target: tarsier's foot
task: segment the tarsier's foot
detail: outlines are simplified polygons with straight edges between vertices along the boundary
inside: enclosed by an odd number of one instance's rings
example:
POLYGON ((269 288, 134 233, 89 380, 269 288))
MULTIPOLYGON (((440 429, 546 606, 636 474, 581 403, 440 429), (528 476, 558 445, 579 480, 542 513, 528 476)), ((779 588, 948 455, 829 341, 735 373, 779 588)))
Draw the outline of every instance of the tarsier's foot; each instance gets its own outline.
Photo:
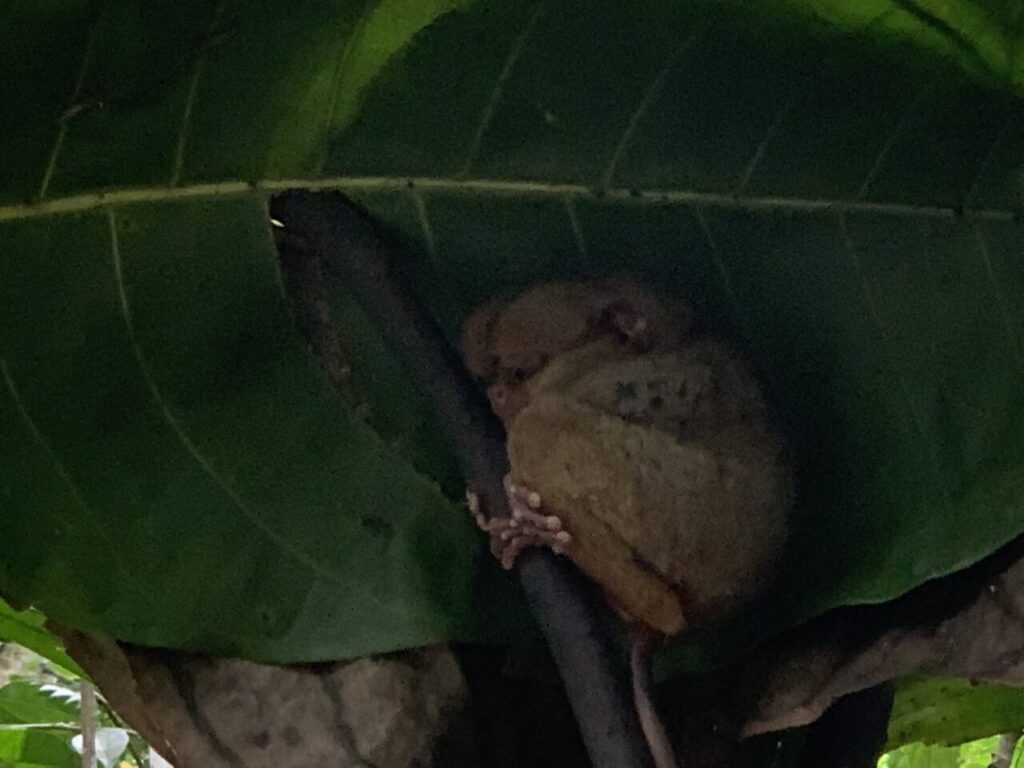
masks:
POLYGON ((646 316, 627 301, 619 301, 607 309, 607 318, 614 331, 627 343, 642 347, 646 346, 649 341, 649 325, 646 316))
POLYGON ((467 501, 478 527, 490 535, 490 549, 506 570, 512 568, 519 553, 528 547, 547 546, 557 554, 563 554, 572 540, 571 535, 563 529, 563 523, 558 516, 545 514, 542 510, 542 503, 539 494, 515 483, 509 474, 504 480, 504 486, 512 517, 487 518, 482 511, 479 498, 475 493, 467 492, 467 501))

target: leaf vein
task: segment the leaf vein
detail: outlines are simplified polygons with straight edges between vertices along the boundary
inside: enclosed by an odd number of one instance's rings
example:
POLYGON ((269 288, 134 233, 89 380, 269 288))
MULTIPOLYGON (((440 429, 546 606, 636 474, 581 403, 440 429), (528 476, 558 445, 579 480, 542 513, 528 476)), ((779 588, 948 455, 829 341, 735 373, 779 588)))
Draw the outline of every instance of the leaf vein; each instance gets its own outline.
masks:
POLYGON ((696 215, 699 226, 709 247, 713 262, 721 280, 723 291, 748 339, 751 339, 745 313, 736 293, 731 274, 724 261, 721 250, 712 232, 703 207, 696 207, 696 215))
POLYGON ((929 458, 936 477, 941 476, 939 465, 932 442, 928 440, 924 419, 916 406, 905 374, 896 363, 896 356, 893 342, 883 323, 866 274, 849 230, 845 213, 839 212, 838 223, 844 247, 851 264, 860 279, 861 294, 867 309, 867 313, 879 336, 886 354, 888 366, 899 385, 908 412, 918 437, 929 458))
POLYGON ((745 190, 765 154, 769 145, 774 138, 783 121, 796 100, 796 93, 791 93, 776 115, 756 149, 733 190, 732 194, 741 195, 745 190))
POLYGON ((425 249, 432 263, 437 265, 437 253, 435 237, 423 196, 417 189, 413 188, 410 192, 415 210, 417 219, 423 235, 425 249))
POLYGON ((574 200, 569 197, 563 198, 563 204, 580 257, 586 258, 588 254, 585 237, 579 220, 574 200))
MULTIPOLYGON (((73 110, 78 103, 81 96, 88 70, 91 63, 102 16, 100 13, 95 19, 89 33, 83 53, 82 61, 68 106, 68 111, 73 110)), ((65 141, 69 125, 74 116, 66 112, 60 119, 55 143, 49 156, 40 185, 38 196, 39 201, 45 199, 56 168, 58 157, 65 141)))
POLYGON ((978 193, 984 180, 999 149, 1012 129, 1017 123, 1015 119, 1018 115, 1011 107, 1004 123, 993 139, 965 196, 961 207, 965 210, 969 209, 978 193))
POLYGON ((602 177, 602 187, 610 187, 619 163, 631 142, 635 132, 650 106, 660 91, 665 80, 672 69, 682 56, 696 41, 707 25, 699 24, 671 54, 648 86, 631 116, 614 150, 608 165, 602 177))
POLYGON ((197 57, 189 84, 176 144, 172 170, 168 186, 174 188, 179 185, 184 163, 184 157, 190 130, 193 109, 198 93, 198 88, 206 62, 209 43, 221 21, 227 0, 220 0, 214 11, 213 17, 207 31, 203 44, 203 48, 197 57))
POLYGON ((108 192, 92 192, 39 202, 0 205, 0 221, 12 221, 86 212, 114 205, 167 202, 185 200, 259 198, 292 189, 391 192, 403 192, 412 185, 423 191, 528 199, 552 199, 596 200, 641 206, 655 206, 667 204, 701 205, 711 208, 746 211, 827 212, 870 213, 896 217, 959 220, 1015 221, 1021 214, 1014 208, 978 208, 962 212, 958 207, 889 202, 852 200, 848 198, 811 198, 765 195, 739 196, 694 189, 674 188, 653 189, 617 188, 597 190, 583 184, 559 183, 535 180, 465 179, 442 177, 339 176, 323 179, 271 179, 254 183, 234 180, 177 187, 137 187, 108 192))
POLYGON ((504 88, 511 75, 517 61, 524 49, 545 7, 545 0, 541 0, 535 8, 522 32, 517 36, 499 73, 489 98, 482 113, 481 118, 473 137, 462 168, 457 175, 461 177, 468 177, 478 154, 485 134, 496 112, 501 100, 504 88))
MULTIPOLYGON (((768 148, 790 111, 798 101, 799 97, 811 89, 811 85, 822 82, 828 74, 834 71, 838 55, 834 54, 826 57, 809 76, 800 78, 802 84, 793 86, 756 149, 732 191, 732 195, 740 195, 744 193, 750 181, 763 160, 768 148)), ((889 8, 872 17, 855 35, 858 39, 865 39, 893 13, 893 9, 889 8)), ((836 51, 842 50, 840 45, 836 51)))
POLYGON ((909 103, 901 116, 890 131, 883 143, 857 193, 857 199, 863 200, 867 198, 871 186, 884 166, 889 154, 908 125, 918 108, 934 91, 934 80, 921 90, 909 103))
POLYGON ((322 147, 315 170, 318 177, 322 172, 327 160, 329 139, 336 115, 339 99, 339 90, 346 66, 355 48, 355 43, 361 34, 369 17, 372 6, 372 0, 365 0, 361 9, 360 14, 344 46, 332 76, 328 106, 326 111, 322 137, 322 147))

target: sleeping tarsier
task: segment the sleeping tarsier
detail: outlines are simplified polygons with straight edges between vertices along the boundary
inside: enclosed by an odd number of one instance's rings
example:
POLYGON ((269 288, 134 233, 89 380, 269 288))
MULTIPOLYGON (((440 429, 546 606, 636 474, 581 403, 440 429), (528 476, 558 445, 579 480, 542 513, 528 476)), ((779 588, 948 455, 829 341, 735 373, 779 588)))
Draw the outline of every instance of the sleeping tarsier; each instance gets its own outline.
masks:
POLYGON ((491 405, 506 427, 510 473, 505 482, 512 517, 487 519, 472 493, 469 502, 479 525, 491 534, 491 549, 508 569, 520 551, 529 546, 547 546, 564 555, 602 588, 610 603, 632 623, 664 635, 675 635, 694 625, 721 617, 758 592, 783 546, 792 491, 792 472, 780 434, 773 428, 760 389, 737 355, 725 344, 694 333, 692 311, 627 278, 591 283, 555 282, 534 287, 514 299, 489 303, 471 315, 464 329, 463 350, 468 368, 487 383, 491 405))

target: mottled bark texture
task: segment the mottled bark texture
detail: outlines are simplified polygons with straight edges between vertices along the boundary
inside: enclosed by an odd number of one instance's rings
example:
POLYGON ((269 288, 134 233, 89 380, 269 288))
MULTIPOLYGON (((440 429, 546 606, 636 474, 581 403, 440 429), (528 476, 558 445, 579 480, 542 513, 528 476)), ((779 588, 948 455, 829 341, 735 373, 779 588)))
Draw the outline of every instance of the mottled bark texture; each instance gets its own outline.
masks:
POLYGON ((312 765, 339 768, 404 768, 429 765, 432 748, 455 714, 465 704, 466 684, 450 650, 436 647, 341 663, 283 667, 232 659, 217 659, 125 646, 72 631, 61 630, 70 653, 84 667, 119 714, 177 768, 305 768, 312 765))

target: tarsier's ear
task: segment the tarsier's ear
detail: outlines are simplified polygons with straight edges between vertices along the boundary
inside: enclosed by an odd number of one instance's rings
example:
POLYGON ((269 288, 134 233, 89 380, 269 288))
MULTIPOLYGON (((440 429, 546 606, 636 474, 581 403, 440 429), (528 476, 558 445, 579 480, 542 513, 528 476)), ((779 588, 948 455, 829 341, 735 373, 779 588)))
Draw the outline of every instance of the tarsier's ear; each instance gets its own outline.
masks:
POLYGON ((506 304, 501 300, 493 300, 473 311, 464 324, 461 345, 464 360, 468 369, 476 376, 487 379, 493 375, 498 363, 493 343, 493 330, 497 319, 506 304))
POLYGON ((609 293, 609 303, 622 302, 647 319, 653 333, 660 337, 662 342, 672 344, 689 337, 694 321, 694 314, 689 306, 679 301, 674 301, 656 290, 641 284, 632 276, 621 274, 609 278, 602 284, 609 293))

